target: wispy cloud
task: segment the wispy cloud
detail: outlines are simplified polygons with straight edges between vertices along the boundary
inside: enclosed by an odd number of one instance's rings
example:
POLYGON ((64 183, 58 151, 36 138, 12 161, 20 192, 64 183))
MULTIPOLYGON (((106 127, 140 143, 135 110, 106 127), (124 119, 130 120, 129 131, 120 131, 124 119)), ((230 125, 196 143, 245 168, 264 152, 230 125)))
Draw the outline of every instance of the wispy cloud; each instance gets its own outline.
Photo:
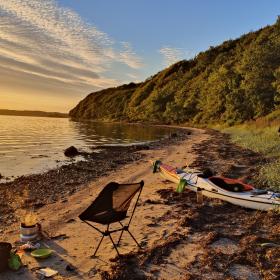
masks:
MULTIPOLYGON (((113 70, 111 65, 126 65, 128 70, 142 68, 142 63, 141 58, 137 56, 128 42, 122 43, 115 42, 110 36, 96 28, 95 26, 85 23, 81 17, 73 11, 67 8, 59 6, 54 0, 46 0, 42 1, 36 0, 0 0, 0 65, 12 75, 15 70, 18 73, 23 73, 23 77, 30 76, 44 79, 48 79, 49 83, 54 82, 59 82, 62 89, 65 83, 66 83, 79 91, 84 90, 92 90, 103 87, 115 85, 122 81, 112 78, 107 78, 105 73, 113 70)), ((17 81, 21 76, 18 74, 17 81)))
POLYGON ((191 51, 182 49, 183 48, 176 48, 167 46, 160 48, 159 52, 163 57, 163 62, 164 66, 168 66, 177 62, 180 60, 185 59, 189 59, 193 57, 194 55, 195 54, 191 51))
POLYGON ((136 54, 133 50, 130 43, 128 42, 122 42, 123 49, 124 50, 120 52, 120 61, 132 68, 137 69, 143 67, 143 63, 142 61, 136 54))
POLYGON ((168 66, 178 61, 182 56, 182 50, 178 48, 164 47, 162 47, 159 51, 159 52, 163 57, 163 64, 167 66, 168 66))

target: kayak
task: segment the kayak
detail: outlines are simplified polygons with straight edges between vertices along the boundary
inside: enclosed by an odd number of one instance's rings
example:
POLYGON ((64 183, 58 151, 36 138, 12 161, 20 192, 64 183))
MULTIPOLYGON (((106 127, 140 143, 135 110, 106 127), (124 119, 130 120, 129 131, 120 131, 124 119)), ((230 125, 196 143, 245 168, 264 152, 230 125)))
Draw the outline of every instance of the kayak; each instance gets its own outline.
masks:
POLYGON ((181 169, 164 164, 159 161, 153 162, 153 172, 159 172, 162 177, 177 184, 177 192, 181 192, 186 188, 195 192, 201 192, 202 195, 212 198, 217 198, 239 206, 259 210, 267 211, 275 209, 280 210, 280 194, 272 191, 259 189, 255 188, 251 185, 247 184, 240 180, 236 179, 226 178, 219 176, 215 176, 205 177, 201 171, 193 169, 181 169))

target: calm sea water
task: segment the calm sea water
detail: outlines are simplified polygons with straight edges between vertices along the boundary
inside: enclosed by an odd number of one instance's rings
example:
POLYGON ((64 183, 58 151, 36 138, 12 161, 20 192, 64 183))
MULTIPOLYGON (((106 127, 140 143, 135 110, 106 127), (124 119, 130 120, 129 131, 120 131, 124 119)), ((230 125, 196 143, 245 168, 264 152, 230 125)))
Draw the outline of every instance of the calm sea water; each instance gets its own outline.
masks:
MULTIPOLYGON (((83 151, 90 151, 90 147, 98 145, 105 145, 120 144, 124 145, 136 143, 152 141, 163 138, 171 133, 171 129, 148 126, 119 124, 88 122, 75 122, 65 118, 28 117, 18 116, 4 116, 0 115, 0 174, 5 177, 9 177, 12 179, 18 176, 42 172, 66 163, 71 163, 64 155, 64 150, 68 147, 72 145, 83 151)), ((3 177, 1 181, 7 180, 3 177)), ((77 159, 82 161, 82 158, 77 159)))

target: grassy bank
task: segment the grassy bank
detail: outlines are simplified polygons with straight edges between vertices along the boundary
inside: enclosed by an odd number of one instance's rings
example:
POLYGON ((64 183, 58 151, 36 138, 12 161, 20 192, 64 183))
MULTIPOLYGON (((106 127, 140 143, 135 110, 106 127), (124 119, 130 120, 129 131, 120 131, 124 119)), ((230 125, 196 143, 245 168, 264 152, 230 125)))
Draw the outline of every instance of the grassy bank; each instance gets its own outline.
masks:
POLYGON ((268 186, 276 191, 280 191, 280 185, 279 181, 280 173, 280 135, 278 134, 278 130, 280 126, 280 110, 279 110, 263 118, 244 124, 227 128, 219 129, 223 132, 231 135, 231 138, 233 142, 239 145, 260 153, 264 155, 267 159, 267 163, 260 167, 258 177, 257 175, 256 181, 263 185, 268 186))

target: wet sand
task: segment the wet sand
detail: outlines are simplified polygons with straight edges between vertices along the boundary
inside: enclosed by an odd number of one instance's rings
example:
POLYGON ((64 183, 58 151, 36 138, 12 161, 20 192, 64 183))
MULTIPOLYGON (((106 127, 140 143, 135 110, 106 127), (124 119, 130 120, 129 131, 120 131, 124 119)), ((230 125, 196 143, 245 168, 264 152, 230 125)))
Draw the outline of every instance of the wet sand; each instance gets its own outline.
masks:
MULTIPOLYGON (((27 265, 18 272, 9 272, 0 275, 0 279, 38 279, 37 268, 48 265, 60 273, 53 279, 270 279, 276 279, 280 274, 280 247, 263 247, 259 244, 267 242, 280 244, 279 214, 249 210, 216 200, 204 198, 203 204, 197 204, 195 194, 187 191, 181 194, 175 192, 175 184, 165 181, 157 174, 152 174, 149 160, 159 159, 171 165, 182 166, 186 164, 200 168, 209 167, 218 174, 239 177, 249 180, 253 178, 259 164, 264 160, 260 155, 231 144, 227 136, 211 130, 191 129, 191 135, 184 135, 167 140, 147 149, 121 152, 121 159, 125 154, 129 159, 119 163, 115 162, 115 167, 105 171, 102 175, 90 178, 86 183, 82 182, 77 186, 74 182, 65 193, 53 197, 36 210, 42 225, 52 239, 42 241, 56 251, 52 257, 38 262, 26 254, 22 261, 27 265), (141 181, 146 181, 135 216, 131 225, 131 230, 144 249, 139 251, 130 237, 125 235, 120 247, 121 259, 117 258, 109 240, 105 239, 99 252, 99 258, 90 258, 100 238, 99 234, 77 219, 78 214, 91 203, 105 184, 110 181, 127 182, 141 181), (65 269, 69 264, 76 269, 71 272, 65 269)), ((3 230, 2 239, 12 242, 18 239, 18 223, 14 222, 3 230)), ((83 179, 78 169, 70 180, 83 179)), ((34 205, 41 202, 39 194, 34 201, 34 205)), ((39 177, 34 178, 34 187, 38 182, 39 177)), ((51 173, 50 177, 56 182, 56 177, 51 173)), ((43 183, 47 178, 41 178, 43 183)))

